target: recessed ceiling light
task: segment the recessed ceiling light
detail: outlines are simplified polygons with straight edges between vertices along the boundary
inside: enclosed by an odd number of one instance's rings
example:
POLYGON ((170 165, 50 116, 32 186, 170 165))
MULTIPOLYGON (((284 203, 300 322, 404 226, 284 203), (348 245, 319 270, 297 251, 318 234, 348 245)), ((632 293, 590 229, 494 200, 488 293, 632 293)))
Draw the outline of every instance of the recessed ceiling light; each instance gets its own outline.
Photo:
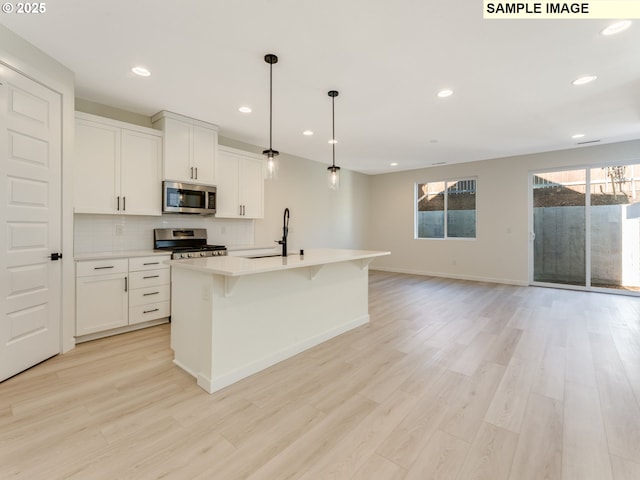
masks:
POLYGON ((251 113, 252 111, 252 109, 250 107, 246 106, 240 106, 238 110, 242 113, 251 113))
POLYGON ((305 130, 304 132, 303 130, 303 135, 307 136, 311 136, 315 133, 313 131, 309 130, 305 130))
POLYGON ((630 27, 632 22, 628 20, 623 20, 625 21, 621 21, 611 24, 601 31, 601 35, 607 36, 614 35, 623 31, 624 31, 630 27))
POLYGON ((151 75, 150 71, 145 67, 141 66, 136 66, 131 69, 133 73, 139 76, 147 77, 151 75))
POLYGON ((575 134, 570 138, 575 139, 583 138, 585 135, 583 134, 575 134))
POLYGON ((391 164, 390 162, 390 166, 396 166, 400 165, 396 162, 392 162, 391 164))
POLYGON ((331 139, 327 142, 330 144, 336 144, 339 142, 335 139, 331 139))
POLYGON ((441 98, 445 98, 450 96, 453 95, 453 91, 449 89, 444 89, 440 91, 439 91, 437 95, 437 96, 441 98))
POLYGON ((590 83, 596 79, 597 77, 593 75, 587 75, 578 78, 572 82, 572 84, 577 86, 584 85, 590 83))

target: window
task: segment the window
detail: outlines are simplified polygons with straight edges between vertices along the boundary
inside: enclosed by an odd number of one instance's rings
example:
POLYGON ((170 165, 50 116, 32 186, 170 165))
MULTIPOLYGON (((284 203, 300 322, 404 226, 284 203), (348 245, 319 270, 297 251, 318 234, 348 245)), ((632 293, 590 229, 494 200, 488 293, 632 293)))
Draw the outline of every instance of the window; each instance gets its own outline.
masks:
POLYGON ((476 238, 476 179, 468 179, 451 180, 416 184, 416 238, 476 238))

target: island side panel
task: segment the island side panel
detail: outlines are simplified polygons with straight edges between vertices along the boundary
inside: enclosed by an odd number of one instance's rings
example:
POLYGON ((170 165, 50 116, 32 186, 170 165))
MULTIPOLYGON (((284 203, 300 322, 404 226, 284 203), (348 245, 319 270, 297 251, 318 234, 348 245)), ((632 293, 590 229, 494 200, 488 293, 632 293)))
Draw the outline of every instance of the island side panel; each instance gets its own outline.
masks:
POLYGON ((209 378, 212 373, 210 369, 212 345, 211 296, 213 278, 210 274, 173 267, 172 272, 171 338, 171 347, 174 352, 174 363, 185 370, 196 378, 202 376, 209 378))
POLYGON ((303 268, 243 276, 236 285, 231 296, 226 296, 221 282, 214 282, 212 295, 213 345, 211 391, 215 391, 338 335, 368 322, 368 269, 355 260, 324 265, 318 272, 303 268))
POLYGON ((172 345, 175 355, 175 363, 196 377, 199 386, 211 393, 342 333, 368 322, 368 268, 356 260, 324 265, 321 269, 301 268, 241 276, 230 295, 225 290, 224 276, 177 266, 173 268, 172 283, 175 300, 172 304, 172 345))

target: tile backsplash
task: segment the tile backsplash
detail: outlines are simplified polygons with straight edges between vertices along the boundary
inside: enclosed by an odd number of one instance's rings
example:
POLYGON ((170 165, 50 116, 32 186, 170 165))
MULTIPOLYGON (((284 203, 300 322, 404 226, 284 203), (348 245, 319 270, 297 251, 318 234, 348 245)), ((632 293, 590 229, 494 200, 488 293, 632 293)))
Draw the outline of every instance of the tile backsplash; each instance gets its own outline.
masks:
POLYGON ((209 217, 185 215, 140 216, 75 214, 74 219, 74 244, 75 254, 145 250, 153 250, 153 229, 158 228, 169 228, 173 227, 186 228, 207 228, 208 244, 230 245, 250 245, 254 243, 254 221, 238 219, 220 219, 209 217))

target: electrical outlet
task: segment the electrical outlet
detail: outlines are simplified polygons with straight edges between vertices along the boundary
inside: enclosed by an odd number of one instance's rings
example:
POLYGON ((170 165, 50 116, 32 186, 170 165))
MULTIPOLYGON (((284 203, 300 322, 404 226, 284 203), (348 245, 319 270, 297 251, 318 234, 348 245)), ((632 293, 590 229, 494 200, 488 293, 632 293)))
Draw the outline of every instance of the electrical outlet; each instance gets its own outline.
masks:
POLYGON ((116 224, 115 228, 115 232, 116 236, 120 236, 124 235, 125 231, 125 225, 123 224, 116 224))

